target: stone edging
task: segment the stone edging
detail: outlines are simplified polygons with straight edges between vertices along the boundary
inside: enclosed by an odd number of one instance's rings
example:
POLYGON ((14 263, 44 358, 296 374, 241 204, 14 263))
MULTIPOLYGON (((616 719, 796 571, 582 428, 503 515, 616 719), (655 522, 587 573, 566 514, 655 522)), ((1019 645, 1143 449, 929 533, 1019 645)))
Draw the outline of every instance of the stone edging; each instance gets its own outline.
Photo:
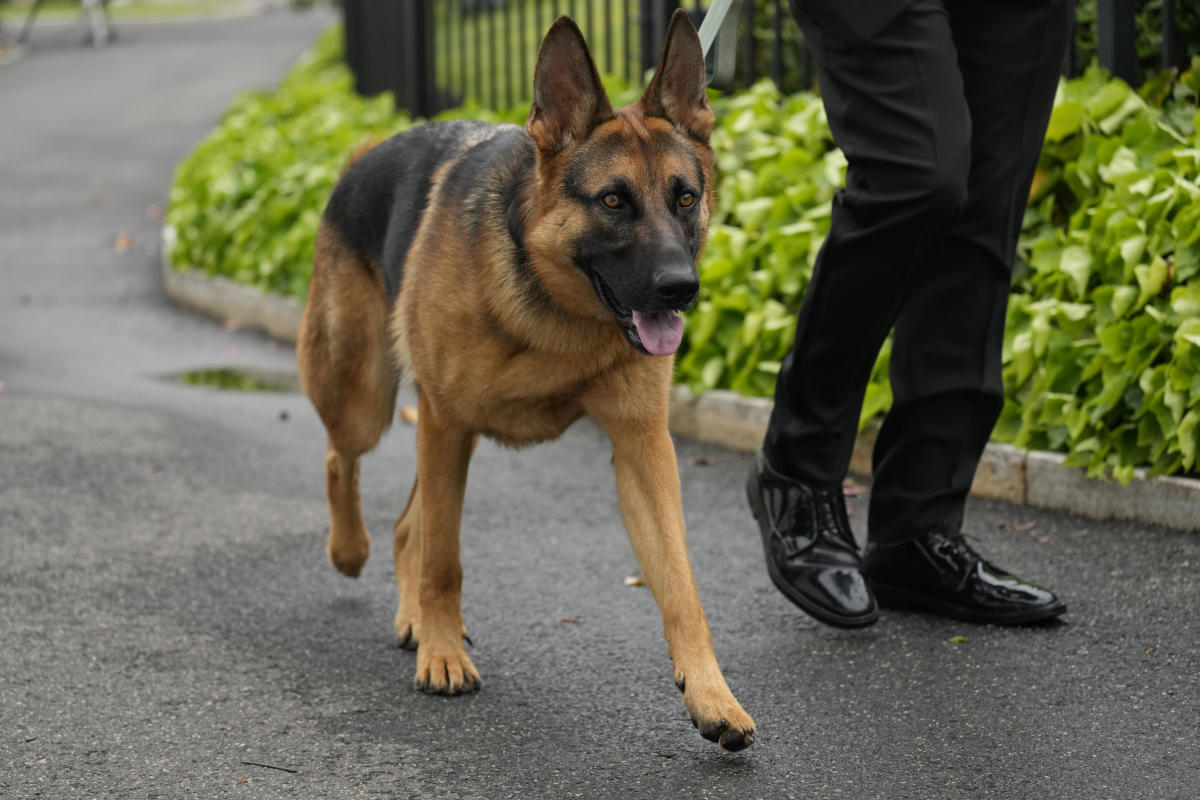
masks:
POLYGON ((297 299, 268 293, 258 288, 239 283, 220 275, 210 275, 197 270, 178 270, 172 267, 165 255, 170 249, 168 242, 172 239, 169 227, 164 230, 164 257, 162 263, 163 290, 168 299, 178 305, 240 327, 261 331, 276 339, 295 343, 303 307, 297 299))
MULTIPOLYGON (((973 482, 972 495, 1040 508, 1064 511, 1093 519, 1117 519, 1152 524, 1187 531, 1200 531, 1200 480, 1162 476, 1150 477, 1141 469, 1127 487, 1112 480, 1087 478, 1084 470, 1063 466, 1063 454, 1020 450, 1010 445, 988 444, 973 482)), ((300 301, 268 294, 259 289, 192 270, 182 272, 171 267, 164 256, 163 275, 165 296, 179 305, 294 344, 302 309, 300 301)), ((731 391, 718 390, 695 396, 684 386, 675 386, 671 396, 671 428, 672 434, 745 452, 757 450, 763 438, 772 404, 768 399, 743 397, 731 391)), ((869 475, 874 432, 869 430, 858 438, 850 470, 859 475, 869 475)), ((171 232, 164 230, 164 240, 169 241, 171 232)))
MULTIPOLYGON (((1200 480, 1169 476, 1148 476, 1146 470, 1137 470, 1133 481, 1125 487, 1115 480, 1088 478, 1084 469, 1064 466, 1065 454, 1021 450, 1010 445, 988 443, 971 488, 972 495, 1046 509, 1059 510, 1094 519, 1118 519, 1158 525, 1185 531, 1200 531, 1200 480)), ((765 433, 773 402, 762 398, 747 398, 726 390, 716 390, 697 396, 681 385, 672 389, 671 428, 674 434, 743 451, 757 451, 765 433)), ((868 430, 858 437, 851 464, 852 473, 869 476, 875 430, 868 430)))

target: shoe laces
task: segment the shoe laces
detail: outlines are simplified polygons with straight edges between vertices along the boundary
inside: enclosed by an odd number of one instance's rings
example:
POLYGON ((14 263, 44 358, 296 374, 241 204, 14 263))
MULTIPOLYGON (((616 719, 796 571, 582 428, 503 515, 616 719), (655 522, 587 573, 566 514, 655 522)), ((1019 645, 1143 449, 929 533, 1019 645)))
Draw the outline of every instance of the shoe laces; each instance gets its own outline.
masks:
POLYGON ((971 542, 979 542, 978 538, 959 530, 952 531, 943 531, 943 535, 938 542, 937 549, 953 556, 966 567, 968 572, 974 569, 978 563, 984 562, 983 558, 973 546, 971 542))
POLYGON ((836 533, 843 542, 857 551, 852 535, 845 505, 839 490, 814 492, 813 499, 814 507, 813 512, 816 531, 831 531, 836 533))

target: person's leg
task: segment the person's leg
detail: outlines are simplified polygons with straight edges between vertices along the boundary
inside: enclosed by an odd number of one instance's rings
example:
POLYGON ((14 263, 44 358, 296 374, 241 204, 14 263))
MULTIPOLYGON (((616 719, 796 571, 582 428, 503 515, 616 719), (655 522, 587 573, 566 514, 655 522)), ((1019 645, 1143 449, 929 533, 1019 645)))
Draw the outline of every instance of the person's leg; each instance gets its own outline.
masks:
POLYGON ((967 204, 949 231, 939 256, 926 265, 895 325, 890 374, 894 401, 875 445, 869 540, 878 545, 895 544, 937 525, 957 532, 976 466, 1002 407, 1001 350, 1014 250, 1058 80, 1066 40, 1067 20, 1065 4, 1059 0, 947 0, 951 28, 973 126, 967 204))
POLYGON ((792 4, 818 66, 823 97, 832 133, 848 159, 846 185, 834 198, 831 225, 799 316, 794 345, 778 376, 774 409, 763 446, 747 483, 747 496, 763 537, 768 573, 783 594, 802 609, 828 624, 855 627, 872 624, 878 616, 877 604, 860 571, 861 561, 846 515, 841 486, 853 446, 863 393, 877 354, 912 284, 920 282, 964 200, 969 161, 970 125, 947 14, 941 0, 915 0, 877 12, 880 20, 848 20, 835 0, 806 0, 792 4))
POLYGON ((894 402, 876 444, 868 547, 863 572, 882 606, 915 608, 973 622, 1015 624, 1044 620, 1064 613, 1067 607, 1052 594, 986 562, 961 536, 963 509, 978 461, 1003 404, 1001 349, 1014 249, 1052 102, 1068 28, 1065 4, 1059 0, 946 0, 966 95, 974 124, 967 206, 947 235, 945 248, 909 298, 896 323, 891 368, 894 402))
POLYGON ((768 463, 782 474, 823 490, 840 487, 852 452, 863 394, 879 349, 892 326, 913 280, 919 281, 941 247, 945 232, 963 204, 969 164, 970 123, 948 17, 941 0, 916 0, 883 27, 865 39, 839 16, 836 0, 793 0, 793 8, 818 66, 823 99, 833 136, 848 159, 846 186, 835 195, 830 230, 822 248, 799 316, 794 344, 778 375, 774 408, 762 451, 768 463))

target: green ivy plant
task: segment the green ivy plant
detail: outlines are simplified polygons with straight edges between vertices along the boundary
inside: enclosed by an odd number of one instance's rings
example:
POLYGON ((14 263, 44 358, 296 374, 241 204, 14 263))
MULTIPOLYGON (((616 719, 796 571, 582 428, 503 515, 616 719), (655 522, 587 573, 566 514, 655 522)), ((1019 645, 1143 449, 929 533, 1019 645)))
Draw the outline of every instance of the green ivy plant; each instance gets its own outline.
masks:
MULTIPOLYGON (((1006 403, 994 438, 1026 447, 1069 452, 1069 463, 1128 481, 1138 465, 1157 473, 1196 472, 1200 431, 1200 137, 1198 133, 1199 59, 1183 74, 1161 73, 1136 92, 1096 68, 1060 87, 1023 226, 1004 348, 1006 403)), ((767 81, 732 96, 712 96, 718 124, 711 137, 718 168, 716 209, 700 265, 701 294, 687 321, 685 342, 678 361, 678 378, 697 393, 724 387, 750 396, 771 396, 778 367, 792 343, 797 314, 817 253, 828 231, 832 195, 844 180, 845 159, 833 143, 819 98, 809 93, 783 95, 767 81)), ((342 63, 340 30, 330 30, 273 93, 246 93, 235 100, 218 129, 180 165, 169 197, 170 260, 179 268, 194 268, 302 298, 311 273, 312 247, 321 212, 352 149, 413 125, 385 96, 368 100, 353 94, 351 76, 342 63)), ((890 345, 885 344, 873 370, 861 417, 863 423, 887 411, 892 401, 887 376, 890 345)), ((527 108, 495 112, 470 106, 440 115, 522 123, 527 108)), ((636 100, 638 89, 609 81, 615 106, 636 100)))
POLYGON ((1050 122, 1021 242, 1028 266, 1017 278, 1009 305, 1004 354, 1006 405, 994 437, 1025 447, 1069 451, 1068 464, 1086 466, 1093 476, 1111 471, 1123 482, 1132 478, 1134 466, 1145 465, 1157 474, 1196 470, 1200 415, 1200 139, 1197 135, 1196 95, 1200 93, 1199 58, 1167 95, 1153 90, 1139 94, 1095 68, 1063 87, 1050 122), (1156 105, 1167 100, 1167 112, 1156 105))
POLYGON ((342 63, 341 28, 331 28, 273 92, 248 92, 236 97, 217 128, 178 167, 170 192, 166 221, 174 237, 169 256, 173 263, 224 276, 280 294, 304 296, 310 276, 314 241, 321 214, 349 154, 363 139, 390 135, 413 124, 406 114, 397 114, 390 95, 365 100, 354 93, 352 76, 342 63))

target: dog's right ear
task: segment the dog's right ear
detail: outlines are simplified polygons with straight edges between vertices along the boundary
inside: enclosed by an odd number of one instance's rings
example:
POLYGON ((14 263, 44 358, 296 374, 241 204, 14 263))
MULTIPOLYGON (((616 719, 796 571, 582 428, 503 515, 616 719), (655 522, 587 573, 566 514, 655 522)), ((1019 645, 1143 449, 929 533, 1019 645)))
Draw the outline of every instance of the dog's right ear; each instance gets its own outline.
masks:
POLYGON ((678 7, 670 20, 659 65, 642 99, 643 107, 647 115, 667 119, 687 134, 706 143, 715 123, 715 117, 707 99, 705 83, 705 57, 698 34, 686 12, 678 7))
POLYGON ((541 44, 534 73, 534 100, 525 128, 543 152, 556 153, 565 149, 574 141, 582 141, 598 125, 613 118, 613 111, 582 33, 570 17, 562 16, 554 22, 541 44))

